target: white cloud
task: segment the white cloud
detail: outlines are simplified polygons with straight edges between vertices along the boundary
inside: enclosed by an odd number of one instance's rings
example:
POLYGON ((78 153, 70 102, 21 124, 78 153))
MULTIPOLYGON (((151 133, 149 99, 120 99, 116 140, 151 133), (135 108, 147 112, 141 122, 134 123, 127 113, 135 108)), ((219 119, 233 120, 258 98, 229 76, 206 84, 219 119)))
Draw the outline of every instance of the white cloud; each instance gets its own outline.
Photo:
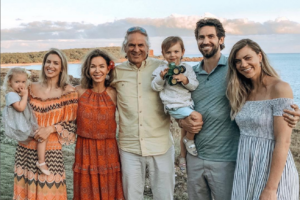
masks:
MULTIPOLYGON (((116 46, 120 46, 124 38, 115 38, 111 39, 63 39, 41 40, 17 40, 15 41, 11 40, 1 41, 1 52, 25 52, 44 51, 48 50, 53 47, 61 49, 78 48, 92 48, 99 47, 116 46)), ((226 36, 225 41, 225 49, 221 52, 228 55, 233 45, 238 41, 245 38, 249 38, 257 42, 262 48, 265 52, 270 53, 300 53, 300 46, 298 41, 299 35, 293 34, 276 34, 271 35, 230 35, 226 36)), ((182 37, 184 42, 186 50, 186 54, 196 54, 200 55, 195 39, 193 36, 182 37)), ((160 55, 161 49, 161 43, 165 37, 150 37, 150 48, 154 50, 154 55, 160 55)))
MULTIPOLYGON (((104 23, 96 25, 91 23, 77 22, 49 21, 35 21, 28 23, 22 23, 18 28, 1 29, 1 41, 10 40, 35 40, 58 39, 81 39, 122 38, 129 27, 134 26, 141 26, 145 28, 151 37, 165 37, 170 35, 189 36, 193 36, 193 31, 198 20, 205 17, 217 17, 212 14, 206 13, 202 16, 171 15, 165 18, 128 18, 116 20, 112 22, 104 23)), ((248 20, 249 19, 231 19, 219 18, 225 28, 227 35, 251 35, 280 34, 300 34, 300 23, 291 21, 285 18, 278 18, 274 20, 270 20, 262 23, 248 20)))

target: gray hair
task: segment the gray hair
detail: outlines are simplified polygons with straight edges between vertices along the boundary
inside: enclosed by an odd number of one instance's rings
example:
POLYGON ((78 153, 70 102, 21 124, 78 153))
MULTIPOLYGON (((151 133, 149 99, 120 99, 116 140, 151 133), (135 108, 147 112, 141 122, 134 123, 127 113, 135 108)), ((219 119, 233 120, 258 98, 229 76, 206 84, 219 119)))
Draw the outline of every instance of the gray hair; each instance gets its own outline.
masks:
POLYGON ((138 32, 144 35, 146 38, 145 43, 146 41, 146 45, 148 48, 149 50, 150 44, 148 34, 141 31, 142 30, 137 29, 135 30, 130 32, 126 31, 126 34, 123 42, 122 45, 121 53, 127 54, 126 53, 126 51, 125 50, 128 43, 128 36, 133 33, 138 32))

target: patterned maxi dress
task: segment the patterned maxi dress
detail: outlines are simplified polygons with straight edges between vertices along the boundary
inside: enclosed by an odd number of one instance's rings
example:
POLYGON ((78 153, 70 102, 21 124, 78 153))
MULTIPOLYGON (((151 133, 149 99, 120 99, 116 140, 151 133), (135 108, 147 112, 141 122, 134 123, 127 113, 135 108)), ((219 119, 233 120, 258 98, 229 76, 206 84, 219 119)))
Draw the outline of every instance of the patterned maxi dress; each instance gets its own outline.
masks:
MULTIPOLYGON (((273 116, 282 116, 283 112, 283 109, 291 109, 290 105, 293 103, 292 99, 282 98, 277 98, 277 99, 258 101, 247 101, 236 117, 236 121, 240 129, 240 138, 233 187, 232 196, 232 200, 259 200, 261 194, 264 189, 268 179, 270 171, 272 156, 275 144, 273 129, 273 116)), ((290 150, 289 149, 286 162, 277 191, 277 200, 299 200, 299 183, 297 170, 290 150)))
POLYGON ((66 200, 67 196, 64 165, 62 151, 62 144, 67 144, 74 143, 76 138, 75 135, 76 127, 75 120, 76 120, 78 96, 77 92, 73 91, 65 94, 58 98, 54 98, 43 100, 33 95, 30 89, 29 94, 29 101, 37 120, 39 126, 44 127, 55 125, 57 132, 52 133, 49 135, 46 148, 45 161, 51 173, 52 174, 48 176, 44 174, 37 168, 36 163, 38 161, 37 146, 37 140, 31 140, 27 145, 19 143, 16 150, 14 172, 14 194, 13 199, 20 200, 66 200))
POLYGON ((123 193, 121 176, 119 155, 116 138, 116 125, 115 116, 116 106, 108 95, 106 91, 97 94, 88 88, 79 98, 78 104, 77 133, 78 134, 75 152, 75 162, 73 167, 74 175, 74 200, 81 200, 85 199, 90 200, 119 200, 123 199, 123 193))

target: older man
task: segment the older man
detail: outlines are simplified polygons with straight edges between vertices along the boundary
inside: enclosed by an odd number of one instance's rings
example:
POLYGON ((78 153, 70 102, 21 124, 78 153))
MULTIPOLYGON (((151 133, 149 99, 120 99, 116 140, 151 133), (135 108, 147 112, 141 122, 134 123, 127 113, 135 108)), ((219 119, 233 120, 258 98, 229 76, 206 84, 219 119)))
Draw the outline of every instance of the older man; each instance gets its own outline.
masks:
MULTIPOLYGON (((206 18, 198 21, 196 25, 195 34, 199 50, 203 56, 203 61, 193 67, 199 82, 198 88, 192 93, 192 97, 195 103, 195 110, 199 112, 203 115, 204 123, 202 128, 202 123, 197 123, 195 119, 188 117, 184 120, 180 120, 179 123, 184 129, 190 132, 198 133, 195 138, 195 142, 199 157, 187 155, 188 187, 189 200, 209 200, 213 199, 218 200, 230 200, 232 188, 239 137, 239 130, 235 122, 230 120, 230 107, 228 99, 226 97, 226 76, 228 69, 227 58, 220 53, 224 47, 225 31, 220 21, 216 19, 206 18)), ((285 114, 286 121, 292 126, 299 120, 300 112, 297 105, 293 105, 297 112, 288 112, 296 117, 289 116, 285 114)))
POLYGON ((145 182, 146 166, 149 170, 149 176, 154 199, 168 200, 173 198, 173 194, 175 181, 174 172, 174 149, 172 136, 169 131, 170 123, 170 117, 164 113, 163 105, 158 93, 151 89, 152 72, 158 67, 161 61, 148 57, 149 45, 148 35, 145 29, 138 27, 132 27, 127 30, 122 48, 129 60, 119 65, 114 69, 114 79, 112 86, 116 88, 117 94, 117 105, 119 112, 119 143, 122 171, 123 187, 126 200, 136 200, 143 199, 143 194, 145 182))

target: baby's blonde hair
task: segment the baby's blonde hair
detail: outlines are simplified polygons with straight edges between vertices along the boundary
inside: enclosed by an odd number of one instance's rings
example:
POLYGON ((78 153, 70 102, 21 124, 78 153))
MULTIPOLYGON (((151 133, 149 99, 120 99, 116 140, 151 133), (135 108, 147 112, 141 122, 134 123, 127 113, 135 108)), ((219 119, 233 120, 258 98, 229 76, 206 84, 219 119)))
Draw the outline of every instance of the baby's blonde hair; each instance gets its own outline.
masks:
POLYGON ((10 85, 10 82, 14 74, 25 74, 27 76, 26 87, 28 86, 30 82, 29 78, 29 74, 27 70, 25 68, 15 67, 13 68, 11 68, 7 73, 4 79, 3 85, 2 88, 5 93, 12 91, 13 91, 13 90, 10 85))

